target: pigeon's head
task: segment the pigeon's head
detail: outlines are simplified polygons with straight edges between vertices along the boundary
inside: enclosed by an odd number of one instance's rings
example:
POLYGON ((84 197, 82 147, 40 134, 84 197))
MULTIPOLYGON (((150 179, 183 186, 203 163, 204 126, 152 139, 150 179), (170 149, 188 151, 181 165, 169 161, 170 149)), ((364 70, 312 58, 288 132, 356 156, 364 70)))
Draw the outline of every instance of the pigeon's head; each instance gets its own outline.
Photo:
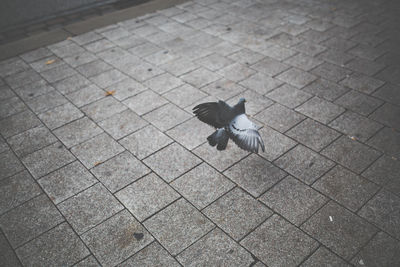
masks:
POLYGON ((240 98, 239 100, 239 104, 245 103, 246 102, 245 98, 240 98))

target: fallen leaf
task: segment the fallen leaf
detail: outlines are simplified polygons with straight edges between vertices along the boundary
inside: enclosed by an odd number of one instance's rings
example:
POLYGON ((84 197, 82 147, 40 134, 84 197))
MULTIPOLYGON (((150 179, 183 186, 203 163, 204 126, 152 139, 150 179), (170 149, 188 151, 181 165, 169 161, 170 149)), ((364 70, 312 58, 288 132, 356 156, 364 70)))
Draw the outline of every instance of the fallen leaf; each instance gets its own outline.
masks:
POLYGON ((110 91, 106 91, 105 95, 107 96, 111 96, 115 94, 116 91, 114 90, 108 90, 110 91))
POLYGON ((57 60, 53 59, 51 60, 46 61, 46 63, 44 64, 48 65, 52 64, 57 60))
POLYGON ((96 166, 102 163, 102 162, 97 161, 97 162, 94 163, 94 166, 96 166))
POLYGON ((349 136, 350 139, 355 140, 357 139, 353 136, 349 136))

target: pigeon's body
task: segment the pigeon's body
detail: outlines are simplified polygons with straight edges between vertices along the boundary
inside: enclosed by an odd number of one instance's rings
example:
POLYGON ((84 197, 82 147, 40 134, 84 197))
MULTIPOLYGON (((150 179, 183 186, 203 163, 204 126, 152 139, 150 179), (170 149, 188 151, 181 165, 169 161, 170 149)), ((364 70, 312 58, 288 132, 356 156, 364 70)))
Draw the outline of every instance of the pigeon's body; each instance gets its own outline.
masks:
POLYGON ((242 98, 236 105, 232 107, 222 101, 216 102, 211 102, 200 104, 193 108, 194 112, 198 119, 218 129, 206 139, 212 147, 216 145, 218 150, 223 150, 225 149, 230 138, 241 148, 248 151, 258 153, 259 146, 261 146, 262 151, 265 151, 264 144, 259 133, 256 125, 248 119, 248 118, 245 114, 245 105, 244 107, 245 100, 242 98))

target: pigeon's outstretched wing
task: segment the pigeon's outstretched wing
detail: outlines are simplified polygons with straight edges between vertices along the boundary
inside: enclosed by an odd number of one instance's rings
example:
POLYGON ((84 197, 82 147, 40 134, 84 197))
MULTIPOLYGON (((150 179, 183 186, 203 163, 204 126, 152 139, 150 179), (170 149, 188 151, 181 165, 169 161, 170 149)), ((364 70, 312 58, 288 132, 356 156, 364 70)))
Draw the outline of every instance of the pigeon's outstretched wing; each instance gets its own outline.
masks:
POLYGON ((209 102, 197 105, 193 109, 194 114, 198 117, 199 120, 208 124, 216 128, 221 128, 228 125, 233 118, 235 114, 233 110, 229 105, 222 101, 217 102, 209 102))
POLYGON ((248 119, 248 117, 244 114, 240 114, 242 115, 237 116, 233 119, 229 125, 229 130, 231 138, 239 147, 250 152, 258 153, 259 145, 264 153, 265 149, 264 144, 262 139, 259 133, 256 125, 248 119))

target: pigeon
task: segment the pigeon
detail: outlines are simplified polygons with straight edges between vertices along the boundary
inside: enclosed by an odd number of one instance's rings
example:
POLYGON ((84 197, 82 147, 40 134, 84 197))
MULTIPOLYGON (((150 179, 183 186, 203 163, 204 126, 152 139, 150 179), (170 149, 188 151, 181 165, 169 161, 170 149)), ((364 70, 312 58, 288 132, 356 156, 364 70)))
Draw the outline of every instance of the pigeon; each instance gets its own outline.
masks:
POLYGON ((232 107, 223 101, 202 103, 193 108, 193 112, 199 120, 217 129, 216 131, 206 138, 211 146, 217 146, 217 150, 225 150, 230 137, 240 148, 250 152, 258 153, 259 147, 260 145, 263 152, 265 151, 264 143, 258 131, 258 127, 253 122, 249 120, 245 113, 245 99, 241 98, 237 104, 232 107))

